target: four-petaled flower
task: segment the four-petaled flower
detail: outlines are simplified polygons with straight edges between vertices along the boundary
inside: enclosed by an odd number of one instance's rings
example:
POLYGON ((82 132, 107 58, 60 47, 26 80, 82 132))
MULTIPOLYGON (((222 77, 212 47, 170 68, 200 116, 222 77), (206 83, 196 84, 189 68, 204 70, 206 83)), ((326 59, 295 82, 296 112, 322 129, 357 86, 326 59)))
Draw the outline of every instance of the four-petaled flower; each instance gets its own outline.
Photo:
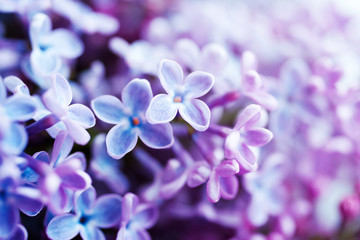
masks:
POLYGON ((73 104, 69 106, 71 102, 73 97, 71 88, 69 83, 63 76, 59 74, 55 74, 52 78, 52 86, 45 93, 42 98, 45 106, 64 123, 66 127, 71 138, 77 143, 81 145, 84 145, 88 143, 90 139, 90 135, 85 129, 93 127, 95 124, 95 117, 91 110, 84 105, 80 104, 73 104))
POLYGON ((165 59, 161 61, 158 71, 160 81, 163 87, 168 94, 160 94, 154 97, 151 101, 148 109, 146 113, 146 117, 150 123, 167 123, 174 119, 178 111, 185 121, 189 123, 193 128, 199 131, 205 131, 209 126, 211 113, 209 107, 202 101, 197 98, 202 96, 209 92, 214 83, 214 77, 209 73, 198 71, 193 72, 184 79, 183 76, 183 71, 179 64, 173 61, 165 59))
POLYGON ((229 159, 235 159, 239 162, 240 166, 240 172, 245 172, 252 171, 256 170, 258 166, 256 158, 249 146, 254 147, 261 147, 270 142, 273 137, 272 132, 264 128, 256 126, 261 116, 261 108, 259 105, 251 104, 244 109, 241 113, 237 122, 232 132, 226 137, 225 144, 225 157, 229 159))
POLYGON ((138 137, 149 147, 158 149, 170 147, 173 143, 173 134, 171 126, 169 123, 161 124, 149 124, 145 117, 145 112, 149 105, 152 95, 151 87, 148 81, 143 79, 134 79, 124 87, 122 94, 122 103, 118 98, 108 95, 101 96, 93 100, 91 103, 92 108, 96 116, 103 121, 112 124, 117 124, 108 133, 106 139, 106 143, 108 154, 114 158, 119 159, 134 148, 137 142, 138 137))
POLYGON ((94 188, 91 187, 81 193, 76 202, 75 207, 75 214, 67 213, 57 216, 50 221, 47 227, 46 232, 49 238, 55 240, 68 240, 74 238, 79 233, 84 240, 105 240, 105 236, 99 228, 109 228, 114 226, 120 222, 122 210, 121 205, 122 201, 121 197, 115 194, 108 194, 102 196, 96 200, 96 193, 94 188))

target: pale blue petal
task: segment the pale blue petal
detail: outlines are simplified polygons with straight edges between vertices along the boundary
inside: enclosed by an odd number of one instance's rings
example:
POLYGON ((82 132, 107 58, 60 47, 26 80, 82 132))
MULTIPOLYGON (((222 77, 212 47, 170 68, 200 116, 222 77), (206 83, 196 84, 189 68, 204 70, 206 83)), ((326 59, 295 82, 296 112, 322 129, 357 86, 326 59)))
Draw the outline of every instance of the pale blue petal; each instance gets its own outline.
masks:
POLYGON ((41 38, 50 32, 52 28, 52 24, 50 18, 46 15, 42 13, 37 13, 33 18, 31 21, 30 28, 30 38, 32 45, 33 48, 38 47, 40 47, 38 45, 41 38))
POLYGON ((2 77, 0 75, 0 104, 2 104, 5 100, 7 95, 6 93, 6 89, 4 84, 3 81, 2 77))
POLYGON ((98 228, 92 225, 86 225, 86 226, 81 228, 80 230, 80 234, 83 240, 106 240, 106 239, 102 231, 98 228))
POLYGON ((95 126, 95 117, 91 110, 87 107, 85 105, 79 104, 73 104, 69 106, 68 111, 68 117, 73 120, 77 122, 81 125, 86 129, 95 126))
POLYGON ((183 119, 187 122, 195 129, 198 131, 205 131, 209 126, 211 113, 209 107, 202 101, 198 99, 194 99, 187 101, 180 105, 179 112, 183 119))
POLYGON ((178 109, 177 104, 174 103, 172 97, 166 94, 159 94, 154 97, 151 101, 149 106, 146 112, 146 117, 149 122, 153 124, 166 123, 170 122, 171 121, 175 118, 178 109))
POLYGON ((146 111, 153 96, 150 84, 147 80, 143 79, 134 79, 129 83, 125 86, 122 92, 122 100, 125 106, 129 107, 132 111, 133 115, 142 114, 146 111))
POLYGON ((26 131, 23 125, 17 124, 18 123, 13 123, 3 137, 0 141, 0 145, 1 151, 2 151, 9 154, 18 154, 22 152, 26 146, 28 138, 26 131))
POLYGON ((88 213, 93 207, 95 203, 96 195, 95 189, 93 187, 89 187, 88 189, 82 192, 76 201, 75 208, 76 212, 78 215, 81 214, 88 213))
MULTIPOLYGON (((21 79, 15 76, 11 75, 9 76, 8 76, 4 79, 4 83, 7 89, 10 91, 15 94, 19 94, 30 95, 30 92, 28 88, 21 79)), ((1 99, 1 96, 0 98, 1 99)), ((0 101, 1 103, 1 100, 0 101)))
POLYGON ((116 124, 129 115, 125 114, 123 105, 119 99, 113 96, 109 95, 104 95, 99 97, 98 97, 91 101, 91 107, 97 117, 101 120, 107 123, 116 124))
POLYGON ((154 206, 150 204, 143 204, 138 207, 134 216, 131 220, 130 225, 131 228, 138 229, 146 229, 150 228, 155 225, 156 221, 157 221, 159 216, 159 212, 157 208, 154 206))
POLYGON ((37 106, 35 100, 33 100, 30 96, 24 95, 16 95, 9 97, 5 102, 5 110, 7 115, 11 120, 18 121, 26 121, 30 119, 35 115, 37 106))
POLYGON ((135 146, 137 142, 138 134, 137 129, 131 127, 127 124, 123 124, 121 125, 117 125, 110 130, 107 135, 106 139, 106 143, 108 154, 112 157, 116 159, 119 159, 132 150, 135 146))
POLYGON ((36 49, 31 52, 30 57, 30 62, 32 70, 35 74, 35 75, 40 74, 39 78, 40 77, 47 77, 51 74, 59 71, 61 67, 62 63, 62 62, 58 55, 54 54, 54 52, 50 51, 41 51, 37 49, 36 49))
POLYGON ((73 238, 79 233, 80 229, 79 218, 76 216, 72 214, 64 214, 54 217, 49 223, 46 230, 46 233, 49 238, 53 240, 69 240, 73 238))
POLYGON ((115 194, 108 194, 99 198, 96 202, 91 217, 100 228, 108 228, 113 226, 119 223, 121 219, 122 210, 121 206, 122 202, 121 197, 115 194))
POLYGON ((182 85, 183 81, 183 71, 180 65, 174 61, 165 59, 161 61, 158 70, 158 75, 161 83, 166 92, 172 95, 174 95, 177 90, 178 87, 182 85))
POLYGON ((69 134, 74 141, 76 143, 80 145, 86 145, 90 140, 90 134, 86 131, 82 125, 77 122, 67 118, 65 119, 63 119, 63 121, 67 129, 69 134))
POLYGON ((212 87, 214 84, 214 76, 208 73, 199 71, 195 71, 197 72, 193 72, 186 77, 184 81, 184 97, 187 98, 197 98, 202 96, 209 92, 212 87))
POLYGON ((170 147, 173 144, 174 140, 172 128, 170 124, 169 123, 161 124, 154 124, 154 125, 145 123, 147 124, 140 125, 140 130, 139 135, 140 139, 148 146, 155 149, 166 148, 170 147))
POLYGON ((84 45, 83 44, 77 36, 68 30, 64 29, 56 29, 49 34, 49 41, 51 45, 48 47, 51 47, 53 51, 65 58, 75 58, 79 56, 83 53, 84 49, 84 45))

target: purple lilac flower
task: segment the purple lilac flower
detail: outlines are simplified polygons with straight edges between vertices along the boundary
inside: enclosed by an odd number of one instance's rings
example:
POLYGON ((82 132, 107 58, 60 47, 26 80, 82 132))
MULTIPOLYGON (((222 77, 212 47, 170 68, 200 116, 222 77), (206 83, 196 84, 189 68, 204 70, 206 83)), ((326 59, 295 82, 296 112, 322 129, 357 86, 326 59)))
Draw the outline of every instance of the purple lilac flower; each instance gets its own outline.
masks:
POLYGON ((19 213, 19 209, 27 215, 32 216, 36 216, 43 206, 41 195, 38 189, 24 185, 20 178, 20 173, 14 165, 14 158, 2 158, 0 155, 0 212, 2 217, 0 219, 0 238, 4 238, 6 239, 12 237, 18 230, 17 226, 19 222, 20 218, 19 213))
POLYGON ((108 154, 114 158, 119 159, 134 148, 137 142, 138 137, 148 146, 155 149, 166 148, 172 145, 173 141, 173 135, 171 126, 169 123, 161 124, 149 124, 145 118, 145 112, 149 105, 152 95, 150 84, 147 80, 138 79, 134 79, 122 90, 122 102, 114 96, 106 95, 98 97, 91 102, 91 105, 97 117, 103 121, 112 124, 117 124, 108 133, 106 139, 106 143, 108 154))
POLYGON ((120 228, 116 240, 140 240, 151 239, 151 238, 146 230, 152 227, 156 222, 158 218, 159 213, 157 208, 152 204, 147 204, 141 203, 137 196, 131 193, 126 193, 122 201, 122 214, 120 228))
POLYGON ((46 233, 49 238, 55 240, 60 240, 73 239, 78 233, 85 240, 95 240, 106 239, 100 228, 110 228, 119 223, 123 211, 122 208, 122 201, 121 197, 115 194, 107 194, 96 199, 96 193, 94 188, 91 187, 82 192, 76 201, 74 209, 75 213, 67 213, 56 216, 50 221, 46 229, 46 233))
POLYGON ((70 105, 73 97, 71 88, 67 80, 63 76, 59 74, 55 74, 52 78, 52 86, 44 94, 42 98, 44 104, 52 113, 55 116, 64 123, 69 134, 74 141, 80 145, 84 145, 89 142, 90 138, 89 133, 85 129, 93 127, 95 124, 95 117, 90 109, 84 105, 80 104, 74 104, 70 105))
POLYGON ((160 94, 154 97, 151 101, 148 109, 146 113, 146 117, 150 123, 167 123, 174 119, 179 110, 181 116, 194 128, 199 131, 204 131, 209 127, 211 113, 207 105, 202 101, 197 98, 202 96, 209 92, 214 83, 214 78, 211 74, 199 71, 193 72, 183 79, 183 71, 178 63, 170 60, 162 60, 158 69, 158 74, 161 84, 168 94, 160 94))
POLYGON ((248 106, 242 111, 236 124, 233 130, 227 137, 225 141, 225 157, 229 159, 236 159, 239 163, 242 171, 253 171, 257 169, 258 165, 256 158, 253 152, 250 147, 261 147, 270 142, 274 135, 269 130, 260 127, 256 127, 256 125, 259 120, 261 115, 260 113, 261 107, 253 104, 248 106))

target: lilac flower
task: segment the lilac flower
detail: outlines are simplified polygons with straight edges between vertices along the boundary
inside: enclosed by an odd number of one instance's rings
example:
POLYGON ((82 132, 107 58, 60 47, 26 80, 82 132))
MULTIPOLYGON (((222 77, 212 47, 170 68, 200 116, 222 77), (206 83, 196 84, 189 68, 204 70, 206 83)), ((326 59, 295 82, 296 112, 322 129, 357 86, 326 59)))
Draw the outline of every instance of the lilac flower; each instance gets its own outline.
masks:
POLYGON ((173 137, 171 125, 169 123, 163 124, 157 124, 153 125, 148 123, 145 118, 145 112, 152 97, 152 94, 149 82, 147 80, 135 79, 125 86, 122 92, 122 102, 114 96, 106 95, 98 97, 91 102, 91 105, 97 117, 103 121, 112 124, 117 124, 108 132, 106 139, 106 143, 108 154, 114 158, 119 159, 129 152, 135 147, 138 137, 148 146, 155 149, 166 148, 172 145, 173 141, 173 137))
POLYGON ((90 140, 90 135, 85 129, 93 127, 95 124, 95 118, 91 110, 87 107, 81 104, 75 104, 69 105, 72 100, 72 91, 70 86, 67 80, 63 76, 59 74, 55 74, 52 78, 52 84, 51 88, 46 91, 43 96, 43 102, 46 107, 60 120, 64 123, 69 134, 77 144, 84 145, 90 140))
POLYGON ((211 74, 199 71, 194 72, 190 74, 183 80, 183 72, 179 64, 170 60, 162 60, 159 66, 158 73, 162 85, 168 94, 160 94, 154 97, 151 101, 148 109, 146 113, 146 117, 150 123, 164 123, 169 122, 174 119, 179 109, 179 111, 181 116, 194 128, 199 131, 204 131, 208 128, 210 121, 210 111, 207 105, 202 101, 196 98, 203 96, 210 90, 214 83, 214 78, 211 74))
POLYGON ((121 218, 122 210, 122 200, 117 194, 110 194, 104 195, 96 199, 96 193, 94 188, 91 187, 80 194, 75 204, 75 214, 69 213, 62 214, 55 217, 50 221, 46 229, 46 233, 49 238, 55 240, 65 240, 74 238, 79 233, 84 240, 105 240, 105 236, 99 228, 109 228, 118 224, 121 218))
POLYGON ((0 212, 1 216, 0 221, 0 238, 9 238, 17 232, 17 225, 19 222, 19 215, 18 208, 27 215, 32 216, 37 215, 43 206, 41 199, 41 194, 37 189, 23 185, 20 179, 20 174, 17 168, 14 164, 14 158, 0 158, 0 212))
POLYGON ((11 236, 7 237, 4 238, 0 237, 0 240, 27 240, 28 238, 28 234, 24 226, 20 224, 18 224, 15 229, 12 233, 11 236))
POLYGON ((156 222, 158 218, 158 209, 154 205, 150 204, 141 204, 137 196, 131 193, 127 193, 124 197, 122 201, 122 216, 120 228, 116 240, 147 240, 152 239, 146 230, 152 227, 156 222))
MULTIPOLYGON (((51 20, 46 14, 38 13, 33 18, 30 25, 30 36, 32 48, 30 59, 31 66, 33 71, 41 76, 47 76, 58 71, 62 67, 63 63, 62 58, 69 59, 75 58, 79 56, 83 53, 84 49, 82 42, 73 33, 66 29, 61 29, 51 30, 52 26, 51 20)), ((45 85, 42 87, 46 87, 46 83, 45 85)))
POLYGON ((260 112, 261 109, 259 105, 251 104, 244 109, 240 115, 238 121, 235 126, 231 133, 226 137, 225 144, 225 157, 229 159, 236 159, 239 163, 241 167, 241 172, 253 171, 257 169, 258 164, 255 156, 253 152, 249 147, 259 147, 263 146, 269 142, 273 138, 273 134, 269 130, 260 127, 256 127, 256 125, 259 120, 261 115, 260 112))
POLYGON ((5 154, 18 154, 22 152, 26 145, 28 137, 26 133, 25 129, 23 125, 19 123, 25 121, 29 120, 35 115, 36 109, 36 105, 34 100, 32 97, 24 95, 15 95, 7 98, 6 89, 3 82, 2 78, 0 76, 0 113, 1 117, 0 126, 0 152, 5 154))
POLYGON ((79 152, 74 153, 68 156, 67 155, 70 151, 72 146, 72 142, 66 142, 67 132, 63 130, 56 136, 52 154, 50 159, 48 154, 43 151, 34 154, 34 159, 28 159, 30 169, 25 169, 27 170, 26 174, 27 178, 32 177, 32 182, 36 182, 44 195, 49 208, 53 213, 64 212, 72 203, 70 200, 74 191, 83 190, 87 188, 91 185, 91 179, 88 174, 84 172, 86 164, 85 156, 79 152), (31 169, 37 173, 38 177, 32 173, 31 169))

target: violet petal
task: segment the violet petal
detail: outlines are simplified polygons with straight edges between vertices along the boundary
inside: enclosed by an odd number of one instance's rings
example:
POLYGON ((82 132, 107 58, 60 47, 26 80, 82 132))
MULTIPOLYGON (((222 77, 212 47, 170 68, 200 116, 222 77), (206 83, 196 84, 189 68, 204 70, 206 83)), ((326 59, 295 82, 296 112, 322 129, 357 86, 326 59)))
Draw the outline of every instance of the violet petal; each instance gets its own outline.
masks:
POLYGON ((166 124, 145 124, 141 125, 139 135, 140 139, 148 146, 155 149, 166 148, 170 147, 173 143, 174 139, 173 137, 173 133, 171 125, 168 123, 164 123, 166 124))
POLYGON ((118 159, 122 158, 125 154, 129 152, 133 149, 135 148, 137 142, 138 134, 137 129, 129 127, 129 126, 122 124, 124 125, 117 125, 111 129, 108 133, 106 137, 106 143, 108 154, 112 157, 116 159, 118 159))

